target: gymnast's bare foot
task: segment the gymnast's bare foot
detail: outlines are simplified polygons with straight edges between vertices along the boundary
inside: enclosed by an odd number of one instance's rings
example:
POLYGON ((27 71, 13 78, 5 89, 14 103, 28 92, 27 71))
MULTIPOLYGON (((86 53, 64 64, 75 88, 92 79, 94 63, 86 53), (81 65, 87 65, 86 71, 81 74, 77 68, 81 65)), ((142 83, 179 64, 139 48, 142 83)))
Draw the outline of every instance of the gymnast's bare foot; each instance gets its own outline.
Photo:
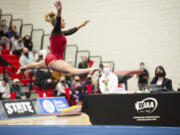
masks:
POLYGON ((92 75, 97 71, 101 72, 102 71, 98 68, 91 68, 90 72, 88 73, 91 75, 92 75))
POLYGON ((23 73, 26 69, 22 67, 21 67, 17 70, 16 74, 18 74, 23 73))

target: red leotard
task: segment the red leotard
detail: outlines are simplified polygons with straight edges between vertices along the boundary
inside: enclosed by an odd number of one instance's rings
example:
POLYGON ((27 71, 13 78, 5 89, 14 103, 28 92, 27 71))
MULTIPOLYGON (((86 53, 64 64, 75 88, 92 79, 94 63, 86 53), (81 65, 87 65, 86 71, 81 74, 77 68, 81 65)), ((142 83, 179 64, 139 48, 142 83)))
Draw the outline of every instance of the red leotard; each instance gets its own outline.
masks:
POLYGON ((65 47, 67 41, 65 36, 63 35, 65 34, 61 34, 59 35, 54 35, 50 40, 51 48, 51 52, 47 54, 46 58, 45 59, 46 64, 48 65, 51 61, 56 60, 62 60, 63 58, 65 47))
POLYGON ((57 17, 56 24, 52 32, 50 42, 51 48, 51 52, 47 54, 46 59, 45 57, 45 62, 47 66, 51 61, 56 60, 62 60, 64 55, 65 46, 67 42, 65 35, 70 35, 76 32, 77 30, 77 28, 73 28, 67 31, 61 32, 60 25, 61 27, 61 17, 57 17))

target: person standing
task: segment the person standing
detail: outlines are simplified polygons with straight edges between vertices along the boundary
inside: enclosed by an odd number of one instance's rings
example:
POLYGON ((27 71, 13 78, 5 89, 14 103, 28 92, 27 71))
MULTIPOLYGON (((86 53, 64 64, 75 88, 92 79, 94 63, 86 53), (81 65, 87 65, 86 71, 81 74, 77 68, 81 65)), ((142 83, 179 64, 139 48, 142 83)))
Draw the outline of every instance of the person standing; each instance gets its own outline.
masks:
POLYGON ((149 74, 147 70, 146 68, 145 70, 145 66, 144 62, 141 62, 139 66, 140 66, 140 69, 141 73, 137 74, 138 82, 139 91, 140 90, 145 90, 147 88, 148 84, 149 74))

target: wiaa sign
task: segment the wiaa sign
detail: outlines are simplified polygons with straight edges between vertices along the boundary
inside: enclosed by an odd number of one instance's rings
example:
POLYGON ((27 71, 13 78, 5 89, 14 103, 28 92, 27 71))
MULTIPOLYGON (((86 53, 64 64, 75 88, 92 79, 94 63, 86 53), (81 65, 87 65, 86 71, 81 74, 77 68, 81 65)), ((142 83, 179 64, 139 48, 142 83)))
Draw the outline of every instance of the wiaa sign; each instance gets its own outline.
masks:
POLYGON ((30 116, 36 113, 35 109, 34 108, 33 104, 31 100, 18 100, 20 101, 16 100, 18 101, 2 101, 4 108, 8 118, 16 117, 29 116, 30 116))
POLYGON ((152 97, 148 97, 150 98, 146 98, 141 101, 138 101, 135 103, 135 107, 138 113, 151 113, 155 111, 158 105, 158 103, 156 99, 152 97))

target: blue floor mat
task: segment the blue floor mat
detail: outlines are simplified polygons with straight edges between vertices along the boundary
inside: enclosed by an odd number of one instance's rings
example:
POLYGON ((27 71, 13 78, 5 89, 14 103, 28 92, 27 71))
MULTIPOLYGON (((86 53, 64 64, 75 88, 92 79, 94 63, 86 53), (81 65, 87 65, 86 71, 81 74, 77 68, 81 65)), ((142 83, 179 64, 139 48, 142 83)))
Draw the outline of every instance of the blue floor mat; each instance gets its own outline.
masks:
POLYGON ((0 135, 180 135, 180 127, 160 127, 140 126, 42 126, 20 126, 16 125, 18 126, 0 126, 0 135))

